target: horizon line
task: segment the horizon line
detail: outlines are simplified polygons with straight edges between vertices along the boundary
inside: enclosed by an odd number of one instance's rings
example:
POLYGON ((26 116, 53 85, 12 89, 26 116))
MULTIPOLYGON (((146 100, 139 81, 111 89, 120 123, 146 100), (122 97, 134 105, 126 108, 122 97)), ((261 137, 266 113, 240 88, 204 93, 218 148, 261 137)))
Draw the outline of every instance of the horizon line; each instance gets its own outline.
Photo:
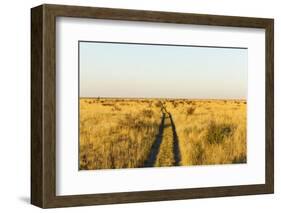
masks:
POLYGON ((178 98, 162 97, 164 98, 156 97, 110 97, 94 96, 79 96, 79 99, 165 99, 180 100, 184 99, 191 100, 247 100, 247 98, 178 98))

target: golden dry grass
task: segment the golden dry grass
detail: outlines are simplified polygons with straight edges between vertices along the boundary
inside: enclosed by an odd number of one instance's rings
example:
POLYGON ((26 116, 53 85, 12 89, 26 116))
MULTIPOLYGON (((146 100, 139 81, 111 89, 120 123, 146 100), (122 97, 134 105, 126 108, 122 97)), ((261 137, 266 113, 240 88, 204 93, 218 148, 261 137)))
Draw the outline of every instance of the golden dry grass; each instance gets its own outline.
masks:
POLYGON ((161 115, 159 107, 152 106, 157 103, 154 101, 147 101, 100 99, 80 99, 80 169, 93 169, 116 168, 133 168, 142 166, 147 157, 159 128, 158 126, 161 115))
POLYGON ((181 152, 181 165, 196 165, 219 164, 242 163, 246 163, 246 102, 239 100, 230 101, 220 100, 204 100, 182 101, 180 100, 167 102, 167 108, 173 115, 174 121, 177 128, 177 132, 179 139, 179 144, 181 152))
POLYGON ((126 99, 80 98, 80 169, 134 168, 150 166, 200 165, 215 164, 240 163, 246 162, 246 102, 242 100, 181 100, 147 99, 126 99), (160 124, 164 114, 166 115, 162 126, 160 124), (175 151, 175 143, 178 143, 178 151, 175 151), (169 112, 172 116, 172 120, 169 118, 169 112), (171 124, 173 119, 174 130, 171 124), (176 162, 176 156, 178 157, 179 162, 176 162), (153 165, 148 164, 147 162, 153 163, 153 165))

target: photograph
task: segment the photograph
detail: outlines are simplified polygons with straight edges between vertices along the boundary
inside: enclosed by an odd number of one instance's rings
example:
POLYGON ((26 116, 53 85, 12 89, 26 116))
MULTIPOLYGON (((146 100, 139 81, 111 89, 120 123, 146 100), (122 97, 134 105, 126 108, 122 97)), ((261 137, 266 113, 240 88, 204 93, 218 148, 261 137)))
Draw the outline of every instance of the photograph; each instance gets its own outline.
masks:
POLYGON ((149 7, 108 7, 89 5, 80 5, 34 4, 31 10, 29 26, 31 41, 30 50, 30 114, 30 186, 28 190, 31 204, 41 208, 53 208, 194 199, 266 194, 273 194, 275 189, 274 182, 274 81, 274 37, 275 21, 272 15, 247 14, 235 13, 220 15, 214 6, 203 13, 191 13, 184 9, 174 10, 169 7, 150 10, 149 7))
POLYGON ((79 157, 79 170, 122 169, 139 168, 187 166, 197 166, 235 164, 247 164, 247 97, 248 49, 244 47, 232 47, 189 45, 165 44, 130 43, 93 41, 78 41, 78 48, 79 120, 79 157))

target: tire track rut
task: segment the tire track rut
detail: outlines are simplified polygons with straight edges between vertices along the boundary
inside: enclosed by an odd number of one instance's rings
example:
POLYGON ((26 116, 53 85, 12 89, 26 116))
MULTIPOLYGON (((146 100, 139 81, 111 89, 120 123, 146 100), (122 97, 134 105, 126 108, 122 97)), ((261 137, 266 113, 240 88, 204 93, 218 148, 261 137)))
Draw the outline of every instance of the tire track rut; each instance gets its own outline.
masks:
POLYGON ((171 131, 166 128, 171 128, 173 137, 172 136, 173 149, 172 147, 173 157, 173 165, 171 166, 178 166, 180 165, 181 157, 180 153, 179 142, 176 130, 176 127, 171 113, 167 111, 166 107, 162 102, 161 104, 161 109, 162 115, 158 133, 152 146, 149 154, 147 159, 144 164, 144 167, 154 167, 156 163, 158 154, 159 154, 163 140, 164 131, 171 131), (167 119, 171 120, 168 122, 165 120, 167 119), (171 123, 168 126, 167 123, 171 123))

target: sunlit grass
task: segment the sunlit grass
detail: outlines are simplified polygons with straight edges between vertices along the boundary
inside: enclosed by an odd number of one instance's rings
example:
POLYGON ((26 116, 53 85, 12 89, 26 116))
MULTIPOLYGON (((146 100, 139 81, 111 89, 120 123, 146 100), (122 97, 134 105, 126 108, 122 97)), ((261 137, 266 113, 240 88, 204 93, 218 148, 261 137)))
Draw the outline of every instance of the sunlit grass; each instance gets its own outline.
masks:
MULTIPOLYGON (((162 115, 161 109, 162 105, 166 106, 166 110, 172 115, 179 144, 180 160, 178 164, 183 166, 198 165, 245 163, 247 158, 246 153, 246 109, 247 105, 244 100, 188 100, 184 99, 180 100, 138 99, 128 99, 80 98, 80 170, 95 169, 132 168, 143 167, 148 158, 159 131, 162 115)), ((161 144, 157 154, 154 166, 173 166, 175 162, 173 150, 174 138, 170 117, 166 114, 161 144)))
POLYGON ((178 101, 180 104, 175 108, 172 103, 167 102, 168 109, 173 115, 179 138, 179 142, 181 153, 181 165, 196 165, 219 164, 244 163, 246 162, 246 102, 242 100, 231 101, 219 100, 215 101, 203 100, 197 100, 186 102, 178 101), (194 109, 192 114, 190 108, 192 107, 194 109))

